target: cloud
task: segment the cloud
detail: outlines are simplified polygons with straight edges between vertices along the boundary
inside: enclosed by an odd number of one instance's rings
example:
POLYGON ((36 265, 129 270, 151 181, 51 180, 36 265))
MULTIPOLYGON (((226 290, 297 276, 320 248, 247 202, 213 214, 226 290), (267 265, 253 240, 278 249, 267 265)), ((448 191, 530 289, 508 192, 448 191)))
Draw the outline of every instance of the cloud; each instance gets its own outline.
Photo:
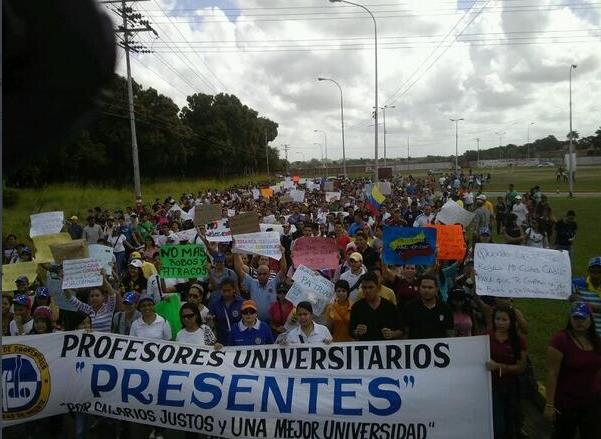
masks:
MULTIPOLYGON (((588 7, 556 7, 556 1, 544 0, 520 9, 511 2, 489 2, 481 14, 469 23, 484 2, 477 2, 470 14, 462 18, 467 6, 463 2, 458 10, 449 1, 404 1, 396 5, 385 5, 375 0, 365 0, 377 18, 379 37, 379 105, 391 104, 397 107, 386 112, 388 157, 406 157, 408 135, 411 156, 454 154, 454 126, 448 118, 460 117, 460 150, 474 149, 476 136, 481 139, 481 148, 498 145, 497 131, 506 131, 504 142, 525 143, 527 126, 532 121, 531 138, 553 134, 562 139, 566 132, 569 64, 579 64, 573 74, 574 128, 583 134, 591 133, 601 124, 599 106, 601 51, 600 32, 601 18, 592 1, 588 7)), ((344 91, 347 157, 373 157, 374 54, 373 49, 373 22, 363 10, 321 0, 286 1, 216 0, 202 3, 194 0, 152 0, 135 4, 135 8, 150 19, 161 36, 156 40, 146 33, 137 36, 156 52, 131 56, 134 79, 172 97, 182 107, 188 94, 225 92, 235 94, 244 103, 280 124, 279 135, 272 145, 290 144, 290 159, 320 157, 320 149, 312 143, 325 141, 315 129, 327 131, 329 158, 341 158, 339 92, 333 83, 316 81, 319 76, 337 79, 344 91)), ((118 72, 125 73, 122 56, 118 72)))

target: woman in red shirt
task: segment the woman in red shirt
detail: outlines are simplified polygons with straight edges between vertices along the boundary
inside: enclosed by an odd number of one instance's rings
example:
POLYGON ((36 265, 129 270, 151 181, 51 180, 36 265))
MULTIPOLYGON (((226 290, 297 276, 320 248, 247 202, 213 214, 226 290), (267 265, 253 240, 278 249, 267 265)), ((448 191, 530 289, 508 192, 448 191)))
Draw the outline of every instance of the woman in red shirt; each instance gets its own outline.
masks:
POLYGON ((294 306, 291 302, 286 299, 288 288, 285 284, 280 284, 277 288, 277 299, 271 306, 269 310, 271 328, 275 339, 282 333, 286 332, 285 324, 289 315, 292 311, 294 306))
POLYGON ((570 439, 575 437, 578 431, 580 439, 601 438, 601 424, 598 420, 601 416, 601 339, 595 330, 595 325, 590 308, 586 303, 576 302, 572 306, 569 320, 566 329, 555 334, 551 340, 547 355, 548 374, 546 390, 546 404, 544 414, 550 420, 554 420, 553 439, 570 439))
POLYGON ((485 364, 492 374, 493 412, 494 432, 495 439, 516 439, 520 437, 520 420, 521 416, 519 400, 518 375, 524 371, 526 364, 527 352, 525 340, 518 335, 515 312, 509 306, 499 305, 494 308, 492 316, 492 330, 490 334, 490 353, 491 359, 485 364))

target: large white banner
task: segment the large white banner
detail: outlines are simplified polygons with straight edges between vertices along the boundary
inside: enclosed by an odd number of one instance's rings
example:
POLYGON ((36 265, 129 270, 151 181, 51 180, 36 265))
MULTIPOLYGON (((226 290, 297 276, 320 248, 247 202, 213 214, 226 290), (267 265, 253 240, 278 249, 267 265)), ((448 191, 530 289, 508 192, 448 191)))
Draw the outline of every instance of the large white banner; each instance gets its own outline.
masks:
POLYGON ((3 419, 6 426, 73 411, 228 438, 372 438, 489 439, 493 437, 490 374, 485 368, 489 353, 488 336, 458 338, 283 347, 271 345, 215 351, 210 348, 109 334, 78 331, 3 338, 3 419))
POLYGON ((533 298, 567 299, 571 293, 571 266, 568 252, 555 250, 504 244, 495 244, 477 243, 475 249, 474 266, 476 277, 476 293, 480 295, 488 295, 500 297, 533 298))

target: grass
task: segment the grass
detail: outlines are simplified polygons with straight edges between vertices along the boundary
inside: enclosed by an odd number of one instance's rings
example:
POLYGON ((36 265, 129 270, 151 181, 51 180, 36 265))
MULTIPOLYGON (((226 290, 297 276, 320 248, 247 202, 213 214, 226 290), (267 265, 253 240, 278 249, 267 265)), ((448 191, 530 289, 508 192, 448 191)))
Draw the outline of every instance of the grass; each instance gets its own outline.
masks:
MULTIPOLYGON (((133 197, 131 188, 124 189, 70 185, 62 185, 51 185, 41 190, 27 189, 17 189, 19 199, 15 206, 3 210, 3 235, 15 232, 22 242, 28 235, 29 214, 54 210, 63 210, 67 217, 74 214, 84 217, 88 208, 95 206, 112 209, 121 208, 133 204, 133 197)), ((544 380, 546 372, 545 358, 548 342, 552 334, 565 326, 568 306, 566 302, 554 300, 533 300, 523 299, 517 301, 516 305, 524 314, 530 325, 528 340, 529 352, 534 365, 537 377, 544 380)), ((575 260, 573 271, 575 275, 584 275, 586 268, 586 263, 591 256, 601 254, 601 234, 597 233, 599 212, 601 214, 601 199, 579 197, 574 199, 560 198, 549 198, 556 217, 560 217, 569 209, 574 209, 577 214, 578 230, 575 246, 575 260)), ((212 180, 190 180, 148 183, 143 185, 144 200, 163 199, 171 194, 176 198, 183 192, 211 189, 220 190, 233 184, 241 184, 251 181, 251 176, 226 181, 212 180)), ((513 181, 519 190, 526 190, 538 182, 545 191, 555 187, 547 179, 553 178, 551 169, 521 169, 514 171, 500 170, 494 172, 492 190, 503 189, 509 181, 513 181)), ((588 187, 593 188, 593 174, 599 171, 582 170, 582 184, 587 181, 591 182, 588 187)), ((597 178, 597 186, 601 186, 601 179, 597 178)), ((264 175, 253 180, 264 179, 264 175)), ((583 190, 576 185, 577 190, 583 190)))

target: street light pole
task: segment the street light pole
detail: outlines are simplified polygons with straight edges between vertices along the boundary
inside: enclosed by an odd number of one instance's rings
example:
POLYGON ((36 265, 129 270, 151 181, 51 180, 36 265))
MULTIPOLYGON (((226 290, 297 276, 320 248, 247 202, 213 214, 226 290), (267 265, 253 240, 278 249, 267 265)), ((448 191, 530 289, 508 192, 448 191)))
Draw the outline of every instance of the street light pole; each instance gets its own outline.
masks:
POLYGON ((501 150, 503 135, 507 132, 495 132, 496 135, 499 135, 499 148, 500 154, 502 154, 501 150))
POLYGON ((366 7, 360 4, 351 2, 346 0, 328 0, 332 3, 338 3, 336 2, 344 3, 362 8, 371 16, 374 26, 374 49, 375 53, 374 58, 374 71, 375 75, 374 86, 374 108, 375 114, 374 137, 374 150, 375 160, 374 171, 375 177, 374 181, 378 181, 378 168, 379 164, 378 159, 378 61, 377 38, 377 23, 375 18, 371 11, 366 7))
POLYGON ((477 144, 477 167, 479 167, 479 152, 480 138, 476 138, 473 140, 476 140, 477 144))
POLYGON ((569 198, 573 197, 573 176, 574 172, 573 153, 572 116, 572 70, 578 67, 573 63, 570 67, 569 76, 569 140, 569 156, 568 160, 569 168, 568 172, 569 184, 569 198))
POLYGON ((455 167, 455 174, 458 175, 458 122, 464 120, 463 118, 460 118, 456 119, 451 119, 449 120, 455 123, 456 133, 455 138, 456 142, 455 167))
POLYGON ((387 154, 386 137, 387 133, 386 128, 386 109, 391 108, 389 109, 396 108, 395 106, 387 105, 383 105, 385 106, 379 108, 382 110, 383 116, 383 133, 384 163, 385 168, 387 165, 387 154))
POLYGON ((534 125, 535 124, 534 122, 530 122, 528 125, 527 130, 527 159, 529 159, 529 155, 530 135, 530 126, 534 125))
POLYGON ((342 89, 339 83, 333 79, 327 78, 323 78, 319 77, 317 81, 330 81, 334 83, 338 88, 340 92, 340 101, 341 123, 342 144, 343 166, 343 174, 345 178, 347 175, 346 162, 345 149, 345 145, 344 122, 344 113, 343 94, 342 89))
POLYGON ((328 173, 327 158, 327 135, 325 131, 321 130, 314 130, 314 132, 319 132, 323 133, 324 137, 325 153, 325 161, 323 157, 322 158, 323 164, 325 168, 326 176, 326 178, 328 173))
POLYGON ((313 145, 318 145, 320 147, 320 151, 322 164, 323 166, 323 161, 324 157, 323 152, 323 145, 321 143, 315 142, 314 141, 313 145))

